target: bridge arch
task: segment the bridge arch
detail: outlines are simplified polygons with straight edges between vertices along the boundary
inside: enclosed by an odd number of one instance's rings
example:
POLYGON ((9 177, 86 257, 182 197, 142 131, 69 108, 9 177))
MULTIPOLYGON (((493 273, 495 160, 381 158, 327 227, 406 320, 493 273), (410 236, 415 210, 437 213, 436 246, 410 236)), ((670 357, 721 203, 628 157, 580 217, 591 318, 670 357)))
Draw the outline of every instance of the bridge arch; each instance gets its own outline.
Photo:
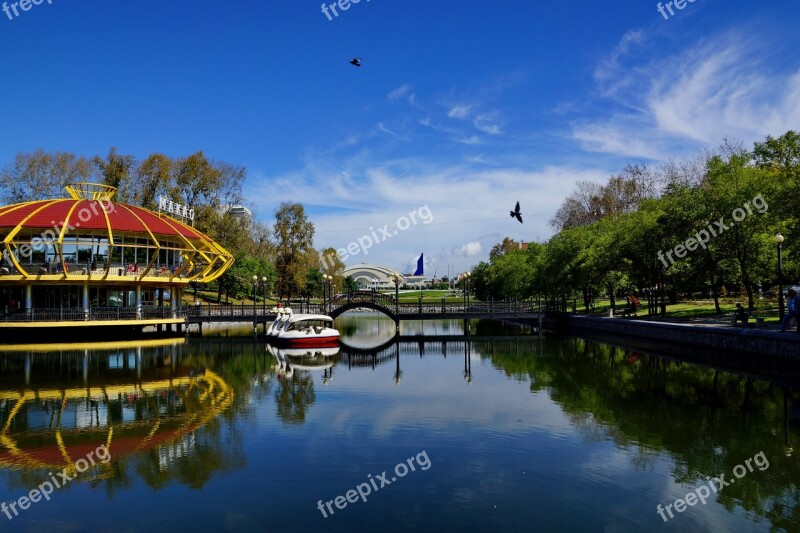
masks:
POLYGON ((334 319, 348 311, 355 309, 369 309, 380 312, 384 314, 396 322, 397 322, 397 316, 393 310, 383 305, 373 302, 348 302, 350 303, 345 303, 331 310, 329 316, 334 319))
POLYGON ((329 316, 335 318, 348 311, 355 309, 370 309, 384 314, 396 322, 398 322, 398 317, 396 311, 396 301, 393 297, 373 291, 356 291, 351 293, 335 297, 330 303, 330 309, 329 316))

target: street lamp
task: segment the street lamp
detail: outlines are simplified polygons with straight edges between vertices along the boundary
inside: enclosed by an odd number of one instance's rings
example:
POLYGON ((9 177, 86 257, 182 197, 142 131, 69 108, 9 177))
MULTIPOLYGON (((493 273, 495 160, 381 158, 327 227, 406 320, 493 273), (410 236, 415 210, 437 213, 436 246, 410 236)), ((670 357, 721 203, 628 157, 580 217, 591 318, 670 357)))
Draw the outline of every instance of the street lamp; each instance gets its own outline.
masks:
POLYGON ((256 295, 258 280, 258 276, 253 274, 252 278, 253 282, 253 314, 255 318, 256 312, 256 295))
POLYGON ((774 240, 777 246, 778 262, 778 266, 779 298, 779 314, 781 321, 784 317, 785 311, 784 303, 783 290, 782 259, 782 245, 785 239, 781 233, 777 233, 774 238, 774 240))
POLYGON ((401 277, 396 274, 391 275, 391 280, 394 284, 395 288, 395 314, 399 314, 399 286, 401 283, 401 277))
POLYGON ((262 284, 262 297, 263 295, 262 304, 262 314, 266 315, 266 307, 267 285, 267 278, 268 277, 264 276, 261 278, 262 284))
POLYGON ((471 275, 470 271, 464 274, 465 287, 465 291, 467 306, 469 309, 470 301, 469 286, 469 282, 471 275))
POLYGON ((328 307, 327 302, 332 301, 333 291, 333 276, 325 274, 323 274, 323 309, 327 312, 328 307), (327 301, 326 298, 326 293, 327 295, 327 301))

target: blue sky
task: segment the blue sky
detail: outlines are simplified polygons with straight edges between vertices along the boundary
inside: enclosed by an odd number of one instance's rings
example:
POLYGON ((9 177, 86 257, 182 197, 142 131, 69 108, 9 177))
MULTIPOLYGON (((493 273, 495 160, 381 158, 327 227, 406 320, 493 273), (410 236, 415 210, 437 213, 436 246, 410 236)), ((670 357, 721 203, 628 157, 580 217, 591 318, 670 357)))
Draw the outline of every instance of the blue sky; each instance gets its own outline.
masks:
POLYGON ((548 239, 552 232, 546 223, 578 180, 603 181, 631 162, 656 166, 671 158, 690 157, 729 138, 746 143, 800 127, 800 7, 793 1, 696 0, 666 21, 652 1, 578 2, 363 0, 329 21, 317 1, 164 1, 49 0, 11 19, 0 10, 1 81, 0 86, 0 164, 9 163, 18 151, 64 150, 86 155, 105 154, 111 145, 140 158, 157 151, 177 157, 203 149, 209 157, 245 166, 250 172, 245 192, 258 217, 269 222, 277 205, 286 200, 303 202, 317 229, 315 246, 342 248, 375 228, 395 228, 397 220, 427 204, 434 222, 416 224, 346 261, 350 265, 368 260, 409 271, 420 251, 426 252, 427 275, 446 273, 450 263, 459 272, 487 257, 490 247, 505 236, 527 241, 548 239), (517 199, 522 203, 523 226, 507 216, 517 199), (347 64, 352 57, 364 58, 361 69, 347 64))

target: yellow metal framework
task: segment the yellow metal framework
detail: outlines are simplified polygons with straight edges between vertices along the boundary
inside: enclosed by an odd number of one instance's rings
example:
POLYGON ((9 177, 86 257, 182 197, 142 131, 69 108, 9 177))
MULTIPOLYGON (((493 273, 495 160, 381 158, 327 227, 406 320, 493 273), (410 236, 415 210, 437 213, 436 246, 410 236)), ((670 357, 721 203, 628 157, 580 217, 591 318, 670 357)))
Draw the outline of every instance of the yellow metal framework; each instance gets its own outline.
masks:
POLYGON ((16 271, 0 277, 0 281, 124 281, 150 282, 187 284, 192 281, 209 282, 218 278, 232 265, 234 258, 226 249, 203 234, 181 222, 162 213, 149 212, 175 231, 175 235, 156 235, 135 211, 125 204, 113 204, 115 209, 121 209, 134 218, 145 228, 144 232, 113 230, 107 207, 102 202, 111 202, 116 191, 114 187, 88 183, 77 183, 66 187, 70 198, 17 204, 0 208, 0 216, 34 205, 37 206, 14 227, 0 228, 0 237, 3 253, 16 271), (62 202, 72 203, 65 219, 46 229, 26 227, 27 222, 47 208, 62 202), (83 200, 95 201, 91 209, 98 217, 102 213, 105 223, 105 229, 79 229, 80 224, 69 225, 75 211, 83 200), (77 265, 80 251, 96 249, 103 263, 101 268, 92 269, 84 262, 77 265), (55 273, 43 269, 44 256, 43 248, 63 265, 73 261, 72 268, 55 273), (129 273, 128 266, 143 264, 142 269, 129 273), (160 271, 155 268, 161 258, 165 258, 160 271), (193 233, 198 237, 186 237, 186 232, 193 233), (65 248, 74 248, 74 253, 65 252, 65 248), (120 259, 119 264, 114 264, 115 255, 120 259), (106 251, 105 257, 99 252, 102 248, 106 251), (169 267, 164 271, 164 262, 169 267))

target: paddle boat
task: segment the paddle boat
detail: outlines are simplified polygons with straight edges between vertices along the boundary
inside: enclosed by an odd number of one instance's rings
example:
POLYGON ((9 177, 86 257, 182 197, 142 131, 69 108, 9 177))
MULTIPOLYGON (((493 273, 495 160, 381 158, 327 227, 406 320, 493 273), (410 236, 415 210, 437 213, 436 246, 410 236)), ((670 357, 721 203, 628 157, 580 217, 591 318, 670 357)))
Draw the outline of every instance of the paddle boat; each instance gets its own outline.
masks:
POLYGON ((268 337, 277 337, 278 332, 282 330, 286 323, 293 313, 290 308, 277 307, 270 310, 277 315, 276 320, 272 322, 266 330, 264 334, 268 337))
POLYGON ((337 347, 340 334, 333 326, 333 320, 330 316, 317 314, 295 314, 290 311, 284 314, 284 319, 273 331, 272 338, 280 344, 289 347, 337 347))

